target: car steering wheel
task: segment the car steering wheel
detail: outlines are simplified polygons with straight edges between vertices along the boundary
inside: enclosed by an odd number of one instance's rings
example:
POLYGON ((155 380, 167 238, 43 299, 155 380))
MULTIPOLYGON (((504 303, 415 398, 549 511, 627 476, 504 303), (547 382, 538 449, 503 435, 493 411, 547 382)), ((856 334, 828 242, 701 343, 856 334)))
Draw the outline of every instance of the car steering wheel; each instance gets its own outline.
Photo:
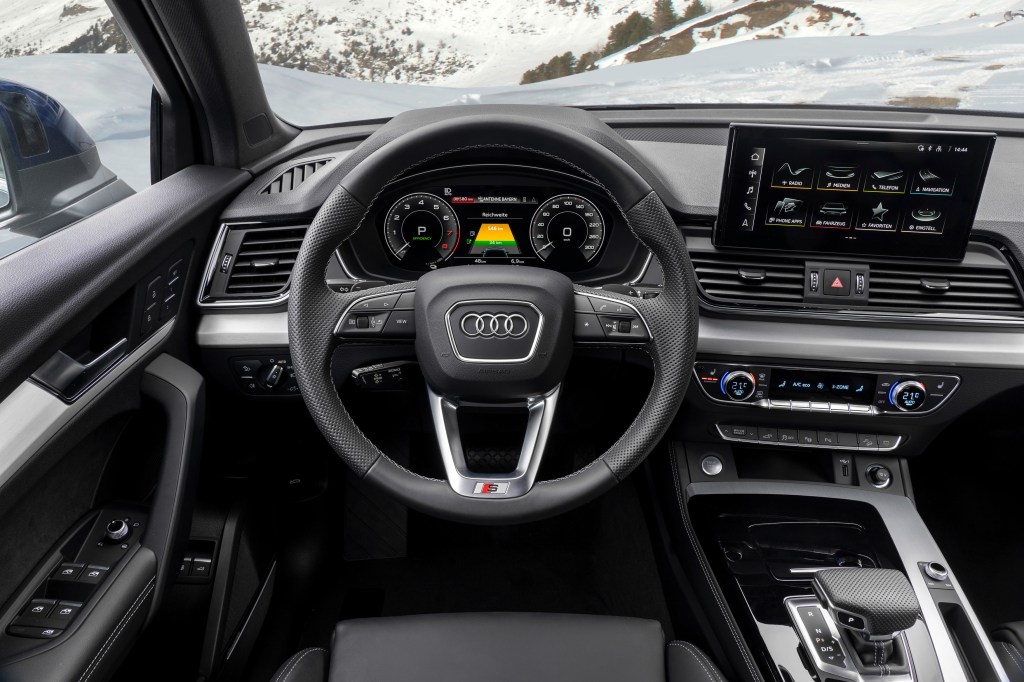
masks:
POLYGON ((663 437, 683 401, 696 351, 698 316, 693 270, 682 236, 662 201, 635 169, 603 145, 567 127, 521 115, 480 114, 430 124, 395 139, 373 152, 348 173, 322 206, 308 230, 293 270, 288 315, 289 345, 300 391, 316 424, 338 455, 361 478, 384 489, 409 507, 444 518, 473 523, 514 523, 539 519, 567 511, 609 490, 640 464, 663 437), (603 189, 622 212, 635 237, 657 257, 664 272, 664 288, 656 298, 642 300, 573 284, 565 275, 551 270, 518 266, 468 265, 430 271, 418 280, 355 293, 339 293, 326 286, 325 270, 336 248, 361 227, 384 186, 414 168, 454 153, 476 150, 533 152, 570 166, 603 189), (355 424, 339 398, 331 373, 332 354, 346 339, 345 324, 355 325, 358 309, 375 309, 375 302, 394 306, 397 293, 404 302, 414 298, 415 352, 425 378, 447 480, 424 477, 401 466, 376 447, 355 424), (594 313, 612 306, 630 323, 599 343, 637 345, 649 354, 655 371, 651 390, 638 414, 623 435, 596 460, 576 472, 556 480, 535 481, 564 375, 572 355, 578 318, 597 319, 594 313), (467 464, 458 431, 458 407, 470 401, 475 407, 524 405, 529 417, 518 466, 510 474, 475 474, 467 464))

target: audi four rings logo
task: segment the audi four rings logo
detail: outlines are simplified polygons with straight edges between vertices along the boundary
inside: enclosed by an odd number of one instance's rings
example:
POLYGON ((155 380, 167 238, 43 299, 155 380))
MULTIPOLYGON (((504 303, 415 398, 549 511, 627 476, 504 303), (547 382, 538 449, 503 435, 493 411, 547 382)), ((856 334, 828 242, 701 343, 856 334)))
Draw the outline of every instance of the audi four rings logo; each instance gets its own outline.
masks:
POLYGON ((461 318, 460 327, 463 333, 469 338, 520 338, 528 332, 530 327, 528 320, 522 315, 518 313, 477 313, 473 312, 465 315, 461 318))

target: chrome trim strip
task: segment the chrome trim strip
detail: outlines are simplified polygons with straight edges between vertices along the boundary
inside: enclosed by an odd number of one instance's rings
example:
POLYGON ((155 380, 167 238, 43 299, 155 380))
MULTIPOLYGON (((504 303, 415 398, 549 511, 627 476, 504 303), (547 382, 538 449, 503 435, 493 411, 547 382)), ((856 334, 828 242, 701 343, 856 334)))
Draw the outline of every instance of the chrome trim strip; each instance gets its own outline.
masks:
MULTIPOLYGON (((875 677, 860 674, 856 662, 857 654, 848 650, 828 609, 822 607, 816 598, 811 596, 795 596, 784 599, 784 603, 797 633, 816 666, 825 677, 854 682, 865 682, 875 677), (824 662, 815 652, 815 644, 802 626, 798 613, 801 608, 814 608, 820 612, 831 636, 839 646, 847 663, 847 667, 840 667, 824 662)), ((910 674, 881 676, 888 682, 915 682, 913 656, 905 634, 901 632, 898 636, 909 659, 910 674)))
POLYGON ((65 403, 48 391, 32 381, 27 380, 17 387, 0 405, 0 489, 58 433, 73 418, 84 409, 109 386, 148 356, 150 352, 169 336, 175 321, 173 317, 105 374, 73 403, 65 403))
POLYGON ((1019 334, 990 330, 986 331, 918 328, 912 329, 860 324, 819 324, 790 321, 760 321, 747 318, 728 319, 701 315, 697 352, 703 355, 747 359, 753 357, 776 358, 791 358, 801 363, 834 362, 839 359, 846 363, 886 365, 936 365, 1008 368, 1024 368, 1024 345, 1019 334))
POLYGON ((201 315, 196 333, 196 342, 199 347, 214 348, 283 347, 289 345, 287 312, 275 312, 255 313, 222 313, 201 315))
POLYGON ((544 329, 544 315, 535 305, 527 301, 517 300, 485 299, 472 299, 455 302, 445 313, 445 324, 451 346, 456 357, 461 361, 474 364, 515 364, 527 362, 534 356, 544 329), (453 310, 457 307, 468 304, 524 305, 533 309, 538 314, 538 326, 528 354, 520 358, 508 358, 488 359, 474 358, 462 355, 459 350, 454 338, 450 317, 453 310))
MULTIPOLYGON (((984 331, 874 328, 865 326, 803 324, 792 322, 771 322, 701 316, 697 351, 703 355, 743 360, 753 357, 766 357, 803 363, 834 362, 838 357, 849 363, 916 366, 925 365, 1024 369, 1024 345, 1019 334, 989 330, 984 331)), ((196 335, 199 347, 252 347, 288 345, 287 312, 219 313, 201 314, 196 335)))
MULTIPOLYGON (((458 424, 457 411, 460 404, 458 400, 438 395, 427 385, 427 391, 440 451, 450 486, 457 494, 467 497, 491 499, 504 499, 522 496, 529 492, 535 481, 552 423, 559 394, 559 386, 547 394, 528 398, 525 403, 528 414, 525 436, 517 466, 513 472, 505 474, 481 474, 470 471, 465 461, 458 424), (480 486, 495 485, 495 493, 482 492, 480 486)), ((509 404, 496 404, 495 407, 507 407, 509 404)))
MULTIPOLYGON (((197 296, 197 305, 202 309, 222 309, 261 308, 280 305, 288 300, 290 287, 271 298, 222 300, 212 301, 204 300, 217 266, 218 258, 223 246, 229 228, 249 226, 266 227, 277 227, 278 223, 271 223, 256 221, 242 222, 222 223, 213 247, 209 255, 201 284, 197 296)), ((302 227, 301 220, 294 227, 302 227)), ((285 228, 289 225, 280 225, 285 228)))
POLYGON ((726 435, 721 424, 714 424, 719 436, 726 441, 754 445, 759 445, 775 447, 802 448, 825 450, 838 450, 867 453, 890 452, 895 450, 903 443, 903 436, 895 434, 896 442, 890 447, 862 448, 858 446, 825 445, 819 444, 785 443, 774 441, 762 441, 755 439, 744 439, 726 435))

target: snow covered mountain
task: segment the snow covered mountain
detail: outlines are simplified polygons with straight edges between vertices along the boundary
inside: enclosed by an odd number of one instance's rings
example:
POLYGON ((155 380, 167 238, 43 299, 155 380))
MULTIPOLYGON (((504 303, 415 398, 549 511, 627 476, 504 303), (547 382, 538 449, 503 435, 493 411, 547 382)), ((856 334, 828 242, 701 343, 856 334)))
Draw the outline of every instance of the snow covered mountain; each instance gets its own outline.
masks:
MULTIPOLYGON (((652 16, 655 0, 240 0, 259 62, 364 81, 469 87, 517 85, 526 71, 567 52, 577 55, 604 50, 611 28, 634 12, 652 16)), ((845 35, 880 35, 1014 9, 1011 0, 702 0, 707 13, 596 61, 596 69, 680 55, 749 40, 845 35)), ((126 52, 131 48, 117 28, 103 0, 1 0, 0 5, 0 58, 60 52, 126 52)), ((681 15, 695 0, 673 0, 676 13, 681 15)))

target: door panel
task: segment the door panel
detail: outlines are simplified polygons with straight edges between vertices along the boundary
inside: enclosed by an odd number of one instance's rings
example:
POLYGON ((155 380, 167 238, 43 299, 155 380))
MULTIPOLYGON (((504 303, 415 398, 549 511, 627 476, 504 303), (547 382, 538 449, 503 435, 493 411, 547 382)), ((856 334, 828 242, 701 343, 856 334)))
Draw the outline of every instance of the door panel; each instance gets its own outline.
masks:
POLYGON ((0 260, 0 530, 0 679, 9 680, 101 680, 110 676, 174 578, 187 530, 202 433, 203 378, 187 365, 198 268, 194 255, 208 250, 221 209, 249 179, 245 172, 193 166, 150 188, 0 260), (32 599, 57 603, 45 622, 70 609, 73 619, 57 627, 30 625, 32 599), (108 520, 128 519, 128 536, 112 542, 103 534, 108 520), (68 372, 79 372, 97 358, 105 361, 78 383, 66 381, 68 372), (97 583, 59 575, 66 565, 75 576, 100 575, 97 583), (108 363, 100 351, 112 344, 118 347, 108 363), (55 383, 71 388, 61 393, 52 389, 55 383), (43 365, 60 371, 41 372, 43 365))

